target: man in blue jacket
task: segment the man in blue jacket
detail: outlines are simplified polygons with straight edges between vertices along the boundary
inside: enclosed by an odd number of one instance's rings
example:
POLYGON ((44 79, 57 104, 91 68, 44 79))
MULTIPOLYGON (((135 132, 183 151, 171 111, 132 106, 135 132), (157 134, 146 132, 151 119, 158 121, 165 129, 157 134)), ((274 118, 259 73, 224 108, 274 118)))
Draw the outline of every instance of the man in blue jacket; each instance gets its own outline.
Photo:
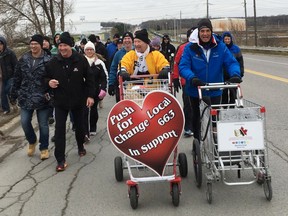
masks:
MULTIPOLYGON (((211 22, 209 19, 201 19, 198 24, 198 28, 194 30, 189 39, 190 43, 185 47, 179 66, 180 74, 186 81, 185 92, 190 96, 193 113, 193 121, 192 119, 194 138, 200 140, 200 120, 199 97, 197 87, 205 85, 207 83, 218 83, 223 82, 223 68, 225 68, 229 75, 231 83, 240 83, 241 80, 239 64, 228 49, 224 43, 219 40, 216 36, 212 34, 213 30, 211 22)), ((220 89, 215 91, 211 91, 203 92, 203 95, 210 97, 211 104, 220 104, 222 92, 220 89)))
POLYGON ((116 102, 119 102, 120 100, 119 89, 118 85, 119 85, 117 78, 117 73, 119 64, 123 56, 133 48, 133 40, 134 38, 132 33, 130 32, 125 32, 123 35, 123 46, 119 51, 118 50, 114 56, 110 69, 109 76, 109 86, 108 91, 109 95, 113 96, 115 93, 116 97, 116 102))

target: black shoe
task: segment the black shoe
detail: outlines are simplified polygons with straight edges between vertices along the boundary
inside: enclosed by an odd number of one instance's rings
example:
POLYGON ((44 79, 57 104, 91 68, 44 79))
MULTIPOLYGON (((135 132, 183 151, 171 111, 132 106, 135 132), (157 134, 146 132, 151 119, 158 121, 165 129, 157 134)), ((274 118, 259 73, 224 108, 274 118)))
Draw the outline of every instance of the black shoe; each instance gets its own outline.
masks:
POLYGON ((51 138, 51 142, 55 142, 55 136, 52 136, 51 138))
POLYGON ((49 117, 48 122, 49 125, 52 125, 55 121, 53 117, 49 117))
POLYGON ((83 150, 78 150, 78 155, 81 157, 86 155, 86 151, 83 147, 83 150))

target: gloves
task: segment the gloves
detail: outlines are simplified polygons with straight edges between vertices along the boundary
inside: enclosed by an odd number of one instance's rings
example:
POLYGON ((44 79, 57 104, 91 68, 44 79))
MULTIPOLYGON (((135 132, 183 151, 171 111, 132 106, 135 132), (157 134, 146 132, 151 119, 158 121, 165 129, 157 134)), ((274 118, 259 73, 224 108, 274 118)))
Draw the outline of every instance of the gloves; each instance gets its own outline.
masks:
POLYGON ((121 68, 119 72, 119 76, 121 76, 124 82, 125 81, 130 81, 131 79, 130 80, 130 75, 125 68, 121 68))
POLYGON ((242 81, 242 79, 241 78, 237 76, 234 76, 232 77, 226 82, 231 83, 241 83, 242 81))
POLYGON ((101 101, 106 95, 106 91, 105 91, 101 89, 100 93, 99 93, 98 97, 101 101))
POLYGON ((115 86, 113 85, 109 85, 108 89, 108 93, 110 96, 114 96, 115 94, 115 86))
POLYGON ((168 79, 168 74, 170 71, 171 70, 167 67, 163 68, 160 72, 158 76, 158 79, 168 79))
POLYGON ((176 92, 179 92, 179 89, 181 89, 181 86, 178 78, 174 79, 173 80, 173 85, 176 92))
POLYGON ((129 73, 125 72, 124 73, 120 73, 121 78, 122 76, 123 81, 130 81, 131 80, 130 75, 129 73))
POLYGON ((198 78, 196 77, 194 77, 191 81, 191 85, 195 87, 202 86, 206 85, 206 83, 205 83, 198 78))

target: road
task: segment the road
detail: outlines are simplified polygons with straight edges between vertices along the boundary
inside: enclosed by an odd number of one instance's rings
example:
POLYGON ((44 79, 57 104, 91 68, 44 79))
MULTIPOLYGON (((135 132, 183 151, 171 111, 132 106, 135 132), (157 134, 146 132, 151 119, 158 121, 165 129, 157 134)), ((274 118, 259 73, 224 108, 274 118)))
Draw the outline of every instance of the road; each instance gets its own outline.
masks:
MULTIPOLYGON (((107 116, 114 103, 114 98, 109 96, 105 98, 104 108, 99 111, 100 116, 97 135, 86 145, 87 156, 79 158, 73 132, 68 128, 67 133, 67 157, 68 167, 66 171, 59 173, 55 172, 56 163, 53 156, 43 162, 39 158, 39 149, 33 158, 28 158, 26 154, 27 144, 24 140, 21 127, 12 133, 16 138, 12 141, 22 143, 18 149, 4 160, 0 165, 0 216, 65 216, 132 215, 164 215, 168 216, 181 215, 256 215, 287 215, 288 209, 287 183, 288 157, 287 109, 288 57, 253 54, 244 54, 245 68, 245 76, 242 85, 243 93, 245 98, 265 106, 267 110, 267 139, 269 146, 270 168, 272 175, 273 198, 271 202, 265 199, 263 188, 256 184, 245 186, 227 186, 220 182, 213 184, 213 201, 211 205, 207 203, 205 194, 206 188, 204 183, 200 189, 196 187, 192 165, 191 146, 192 138, 181 138, 178 151, 186 153, 189 167, 188 176, 182 179, 182 193, 179 207, 174 207, 169 192, 169 186, 167 182, 162 183, 140 184, 139 207, 135 210, 131 209, 127 195, 127 187, 125 182, 129 177, 125 169, 123 182, 116 182, 114 174, 114 157, 121 155, 110 142, 106 129, 107 116)), ((54 149, 53 143, 51 143, 51 155, 54 149)), ((53 135, 53 125, 49 133, 53 135)))

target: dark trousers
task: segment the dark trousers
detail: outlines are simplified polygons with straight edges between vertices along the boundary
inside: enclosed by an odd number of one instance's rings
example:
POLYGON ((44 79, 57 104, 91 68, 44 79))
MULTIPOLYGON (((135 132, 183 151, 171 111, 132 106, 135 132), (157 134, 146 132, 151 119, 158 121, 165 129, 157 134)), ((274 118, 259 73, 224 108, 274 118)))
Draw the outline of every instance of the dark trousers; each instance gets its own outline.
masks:
POLYGON ((82 151, 84 148, 83 144, 85 135, 83 125, 84 125, 83 120, 83 113, 84 107, 79 107, 71 110, 67 109, 64 109, 59 107, 55 107, 55 117, 56 121, 55 128, 55 149, 54 154, 56 159, 58 163, 61 162, 65 161, 66 138, 66 123, 68 114, 70 110, 73 116, 75 128, 75 136, 78 148, 78 151, 82 151))
POLYGON ((225 88, 227 89, 223 89, 222 98, 222 104, 233 104, 235 103, 236 93, 236 89, 229 89, 225 88))
POLYGON ((193 131, 192 122, 192 108, 190 100, 190 97, 186 94, 184 88, 185 90, 185 86, 183 84, 182 89, 183 89, 182 94, 183 105, 183 109, 185 120, 184 130, 186 131, 190 130, 193 131))
MULTIPOLYGON (((201 128, 200 115, 199 98, 191 97, 190 97, 192 112, 193 113, 192 116, 193 116, 192 121, 192 125, 194 136, 194 138, 197 138, 200 142, 201 128)), ((221 100, 221 96, 216 96, 218 97, 205 97, 204 101, 209 105, 216 104, 220 104, 221 100)))
POLYGON ((92 132, 96 132, 97 130, 97 124, 99 116, 98 113, 98 106, 99 100, 95 99, 94 98, 94 103, 92 107, 90 109, 90 115, 89 112, 89 108, 86 107, 84 111, 84 123, 85 133, 89 138, 89 133, 92 132))
POLYGON ((115 85, 115 93, 116 103, 120 101, 120 93, 118 80, 115 85))

